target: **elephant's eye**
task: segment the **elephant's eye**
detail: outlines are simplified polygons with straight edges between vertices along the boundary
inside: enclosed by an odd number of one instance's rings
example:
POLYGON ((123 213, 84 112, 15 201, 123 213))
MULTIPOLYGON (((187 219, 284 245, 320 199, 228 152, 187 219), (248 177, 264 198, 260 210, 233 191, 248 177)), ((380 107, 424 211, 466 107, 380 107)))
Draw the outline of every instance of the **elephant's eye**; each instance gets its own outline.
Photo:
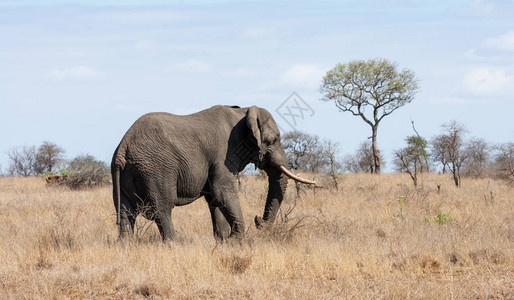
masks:
POLYGON ((277 138, 272 138, 274 139, 270 139, 264 142, 267 146, 269 146, 275 144, 277 142, 277 138))
POLYGON ((269 146, 270 145, 274 145, 277 141, 279 139, 275 137, 275 138, 269 140, 265 143, 269 146))

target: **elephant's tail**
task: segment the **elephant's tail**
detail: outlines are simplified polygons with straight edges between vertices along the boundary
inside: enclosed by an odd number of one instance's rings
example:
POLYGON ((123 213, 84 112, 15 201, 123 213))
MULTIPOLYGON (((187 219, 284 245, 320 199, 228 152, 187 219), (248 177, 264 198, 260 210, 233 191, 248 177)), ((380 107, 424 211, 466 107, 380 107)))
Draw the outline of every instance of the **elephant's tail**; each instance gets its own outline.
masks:
POLYGON ((120 175, 125 166, 126 161, 125 156, 126 149, 124 146, 122 141, 116 150, 111 164, 111 168, 113 185, 113 194, 114 194, 117 212, 117 225, 121 225, 121 198, 120 179, 120 175))

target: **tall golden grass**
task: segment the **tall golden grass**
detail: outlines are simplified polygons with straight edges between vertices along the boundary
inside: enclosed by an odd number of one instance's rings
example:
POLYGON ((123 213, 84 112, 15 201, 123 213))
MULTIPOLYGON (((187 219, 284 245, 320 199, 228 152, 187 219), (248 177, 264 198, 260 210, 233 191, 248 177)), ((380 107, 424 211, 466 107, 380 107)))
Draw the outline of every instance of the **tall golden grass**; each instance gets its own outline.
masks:
POLYGON ((454 187, 451 178, 445 175, 423 174, 419 188, 414 188, 408 176, 401 174, 353 174, 340 176, 338 192, 332 188, 305 191, 297 201, 292 182, 275 226, 267 231, 258 231, 252 224, 253 216, 262 214, 266 189, 265 179, 255 176, 243 177, 240 196, 248 228, 245 240, 218 244, 214 241, 207 204, 201 199, 188 206, 174 208, 172 217, 180 239, 171 243, 162 243, 155 226, 139 217, 137 225, 137 237, 126 243, 117 242, 116 218, 110 187, 73 191, 63 187, 47 187, 42 178, 0 178, 0 298, 15 299, 80 298, 161 298, 180 299, 227 298, 284 299, 333 299, 340 298, 363 299, 514 299, 514 188, 506 183, 489 179, 465 179, 461 188, 454 187))

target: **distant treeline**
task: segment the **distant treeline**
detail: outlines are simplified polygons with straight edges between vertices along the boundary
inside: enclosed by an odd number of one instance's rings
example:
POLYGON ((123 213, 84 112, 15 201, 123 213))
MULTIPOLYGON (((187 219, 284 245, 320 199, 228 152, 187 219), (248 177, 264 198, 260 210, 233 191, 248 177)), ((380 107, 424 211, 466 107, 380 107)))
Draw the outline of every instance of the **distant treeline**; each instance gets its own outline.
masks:
POLYGON ((45 141, 39 147, 33 146, 21 146, 12 148, 8 151, 9 163, 7 171, 7 176, 33 176, 37 175, 46 176, 56 175, 65 178, 62 182, 72 188, 89 187, 101 185, 109 183, 110 179, 110 172, 109 168, 105 162, 98 160, 91 155, 85 154, 77 156, 69 160, 64 157, 65 150, 61 147, 51 142, 45 141))
MULTIPOLYGON (((468 132, 463 125, 454 120, 442 125, 442 133, 427 139, 419 135, 413 126, 415 134, 405 138, 406 145, 394 151, 394 158, 392 162, 396 171, 408 173, 416 186, 418 174, 424 172, 452 173, 455 185, 460 186, 462 176, 499 178, 514 182, 514 143, 491 144, 480 138, 465 138, 468 132)), ((101 185, 110 182, 110 173, 108 165, 90 155, 80 155, 70 160, 65 158, 63 148, 46 140, 41 146, 22 146, 13 148, 8 151, 9 163, 6 176, 56 175, 68 177, 67 184, 73 187, 101 185)), ((317 173, 328 173, 334 177, 342 173, 374 173, 374 158, 371 142, 367 141, 361 143, 354 153, 340 156, 341 149, 339 144, 330 140, 322 139, 318 136, 299 131, 292 131, 282 135, 282 144, 292 169, 317 173)), ((386 165, 382 155, 379 151, 381 164, 386 165)))
MULTIPOLYGON (((451 121, 442 125, 442 133, 427 139, 417 133, 405 138, 406 145, 393 152, 394 158, 392 162, 396 171, 409 173, 415 185, 417 185, 417 174, 424 172, 436 171, 443 173, 451 172, 456 185, 460 186, 461 176, 478 177, 492 177, 514 181, 514 142, 493 145, 480 138, 474 138, 466 139, 467 131, 464 126, 455 121, 451 121)), ((283 135, 282 142, 290 164, 293 169, 318 173, 325 172, 333 174, 348 173, 373 173, 374 160, 371 142, 367 141, 363 142, 354 153, 340 157, 340 145, 330 140, 322 140, 318 136, 299 131, 292 131, 283 135)), ((385 162, 382 155, 379 156, 383 166, 385 162)))

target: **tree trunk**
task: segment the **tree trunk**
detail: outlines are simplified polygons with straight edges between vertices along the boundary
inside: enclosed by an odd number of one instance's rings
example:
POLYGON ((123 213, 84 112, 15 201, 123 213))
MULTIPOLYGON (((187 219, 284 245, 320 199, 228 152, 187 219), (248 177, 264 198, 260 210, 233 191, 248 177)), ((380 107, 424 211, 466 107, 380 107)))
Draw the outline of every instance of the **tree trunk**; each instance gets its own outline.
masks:
POLYGON ((460 167, 461 166, 457 166, 457 170, 458 184, 459 182, 458 187, 460 187, 462 182, 461 182, 460 167))
POLYGON ((378 125, 374 125, 376 126, 372 126, 372 148, 373 154, 374 168, 374 173, 379 174, 380 174, 380 168, 381 164, 380 159, 380 155, 376 140, 377 136, 377 133, 378 125))
POLYGON ((417 164, 417 160, 415 160, 414 163, 414 176, 412 177, 413 181, 415 187, 417 187, 417 177, 418 171, 417 164))
POLYGON ((337 179, 335 172, 335 167, 334 160, 331 156, 330 160, 331 166, 331 174, 330 174, 333 179, 334 185, 336 189, 337 190, 338 190, 338 186, 337 179))
POLYGON ((454 172, 453 171, 453 176, 456 187, 459 187, 459 180, 456 173, 454 172))
POLYGON ((456 187, 459 187, 460 183, 460 180, 459 180, 457 167, 452 162, 452 167, 451 172, 452 170, 453 177, 456 187))
POLYGON ((407 169, 406 170, 406 171, 410 176, 413 181, 414 186, 417 187, 417 178, 416 174, 413 174, 411 170, 407 169))

